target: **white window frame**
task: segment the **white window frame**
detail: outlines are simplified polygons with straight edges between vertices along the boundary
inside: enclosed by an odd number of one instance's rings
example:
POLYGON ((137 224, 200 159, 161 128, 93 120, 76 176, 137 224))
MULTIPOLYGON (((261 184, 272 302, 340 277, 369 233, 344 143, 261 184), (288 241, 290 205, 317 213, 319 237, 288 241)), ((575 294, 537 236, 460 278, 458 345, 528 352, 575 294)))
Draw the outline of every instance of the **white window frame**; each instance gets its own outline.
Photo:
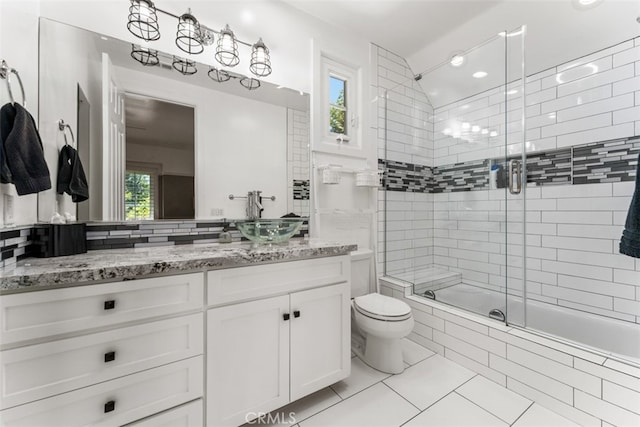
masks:
POLYGON ((323 56, 322 59, 322 94, 321 98, 322 106, 323 125, 322 130, 322 138, 324 142, 354 147, 359 147, 358 139, 359 127, 358 129, 359 119, 358 90, 358 74, 357 70, 323 56), (345 95, 347 112, 345 125, 346 135, 334 133, 329 131, 330 115, 330 77, 334 77, 339 79, 345 81, 345 95))

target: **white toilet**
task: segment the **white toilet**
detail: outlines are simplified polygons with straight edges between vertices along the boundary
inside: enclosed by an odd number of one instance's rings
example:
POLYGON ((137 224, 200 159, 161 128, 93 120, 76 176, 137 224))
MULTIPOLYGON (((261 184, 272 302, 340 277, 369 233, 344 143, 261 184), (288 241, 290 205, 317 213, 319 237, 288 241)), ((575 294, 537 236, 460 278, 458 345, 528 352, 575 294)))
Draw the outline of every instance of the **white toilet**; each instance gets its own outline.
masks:
POLYGON ((372 251, 368 250, 351 252, 351 283, 352 309, 352 348, 355 354, 370 366, 380 371, 395 374, 401 373, 404 369, 404 364, 400 339, 405 337, 412 331, 414 324, 410 306, 403 301, 376 293, 370 293, 372 251))

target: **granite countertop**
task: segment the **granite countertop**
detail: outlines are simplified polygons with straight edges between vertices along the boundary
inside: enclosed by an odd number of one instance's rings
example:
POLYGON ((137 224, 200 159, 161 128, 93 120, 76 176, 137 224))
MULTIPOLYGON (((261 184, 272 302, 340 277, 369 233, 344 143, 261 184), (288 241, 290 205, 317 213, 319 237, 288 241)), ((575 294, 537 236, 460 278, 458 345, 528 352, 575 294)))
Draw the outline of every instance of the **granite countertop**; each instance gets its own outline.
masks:
POLYGON ((100 250, 71 256, 48 258, 31 258, 23 260, 12 266, 0 269, 0 294, 26 290, 41 290, 51 286, 79 284, 112 279, 129 280, 155 274, 179 273, 236 267, 254 264, 283 262, 318 257, 344 255, 356 250, 358 245, 315 240, 293 239, 284 245, 262 246, 254 246, 250 243, 212 244, 198 244, 143 248, 100 250))

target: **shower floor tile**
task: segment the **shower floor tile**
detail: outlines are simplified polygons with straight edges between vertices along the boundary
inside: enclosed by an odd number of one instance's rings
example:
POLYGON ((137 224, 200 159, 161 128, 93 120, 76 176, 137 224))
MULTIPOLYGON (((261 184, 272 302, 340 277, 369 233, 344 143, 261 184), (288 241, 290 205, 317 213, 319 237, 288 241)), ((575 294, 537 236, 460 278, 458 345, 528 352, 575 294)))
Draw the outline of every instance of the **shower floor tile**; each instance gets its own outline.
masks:
POLYGON ((290 427, 337 427, 373 427, 462 426, 563 427, 574 427, 575 423, 476 374, 463 367, 428 350, 421 350, 415 342, 403 342, 403 348, 407 362, 412 364, 400 375, 384 374, 374 370, 355 357, 351 359, 352 372, 349 378, 273 412, 288 415, 271 418, 288 421, 280 425, 290 427), (289 412, 295 412, 292 418, 288 418, 289 412))

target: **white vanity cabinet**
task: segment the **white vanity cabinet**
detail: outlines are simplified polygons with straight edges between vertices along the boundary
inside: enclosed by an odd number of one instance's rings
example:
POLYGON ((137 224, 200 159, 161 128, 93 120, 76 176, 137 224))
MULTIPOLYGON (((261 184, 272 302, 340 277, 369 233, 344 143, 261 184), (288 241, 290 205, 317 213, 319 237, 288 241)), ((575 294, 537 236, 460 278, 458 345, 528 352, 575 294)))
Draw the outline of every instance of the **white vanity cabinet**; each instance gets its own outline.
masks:
POLYGON ((350 372, 350 288, 349 283, 350 265, 348 256, 333 257, 247 267, 209 272, 207 283, 209 309, 207 313, 207 390, 206 413, 208 426, 237 426, 347 377, 350 372))
POLYGON ((204 273, 169 276, 5 295, 0 298, 0 426, 47 426, 124 425, 201 398, 203 393, 203 308, 204 273))

